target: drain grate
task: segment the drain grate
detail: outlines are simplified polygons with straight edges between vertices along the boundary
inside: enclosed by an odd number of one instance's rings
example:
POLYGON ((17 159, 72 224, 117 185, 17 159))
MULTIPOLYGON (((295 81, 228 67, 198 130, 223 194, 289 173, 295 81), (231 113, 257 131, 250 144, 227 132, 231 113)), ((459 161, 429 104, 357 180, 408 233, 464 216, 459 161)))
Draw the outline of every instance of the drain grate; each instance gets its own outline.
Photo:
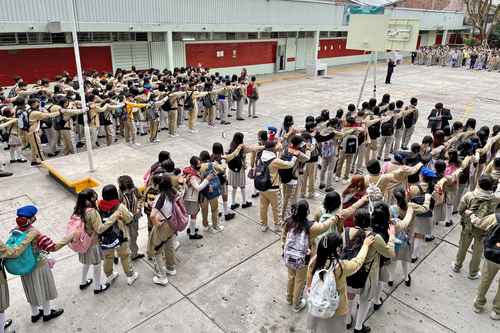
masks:
POLYGON ((0 215, 12 212, 15 212, 19 207, 30 204, 34 204, 32 200, 26 195, 23 195, 19 196, 3 200, 0 201, 0 215))

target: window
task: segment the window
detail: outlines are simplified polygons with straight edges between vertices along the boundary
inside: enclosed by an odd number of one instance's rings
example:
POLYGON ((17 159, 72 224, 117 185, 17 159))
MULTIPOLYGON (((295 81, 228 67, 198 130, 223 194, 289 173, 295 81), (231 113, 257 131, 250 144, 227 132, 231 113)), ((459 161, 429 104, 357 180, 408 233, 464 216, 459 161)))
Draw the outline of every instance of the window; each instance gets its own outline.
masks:
POLYGON ((288 32, 287 35, 288 38, 296 38, 297 36, 297 32, 293 31, 295 32, 288 32))
POLYGON ((194 36, 195 40, 210 40, 210 33, 204 32, 196 32, 198 33, 194 33, 194 36))
POLYGON ((271 32, 270 37, 270 38, 275 39, 279 38, 279 33, 277 32, 271 32))
POLYGON ((234 49, 232 51, 232 57, 235 58, 237 57, 237 51, 238 50, 234 49))
POLYGON ((130 33, 133 35, 135 34, 135 38, 132 38, 130 39, 137 41, 148 41, 148 36, 147 32, 136 32, 134 33, 130 33))
POLYGON ((344 31, 340 32, 340 37, 342 37, 346 38, 348 34, 348 32, 347 31, 344 31))
POLYGON ((215 40, 226 40, 226 33, 222 32, 214 32, 212 35, 212 39, 215 40))
POLYGON ((6 45, 13 44, 17 44, 17 40, 16 35, 15 33, 0 33, 0 45, 6 45))
POLYGON ((26 33, 17 33, 17 42, 20 44, 28 44, 28 38, 26 33))
POLYGON ((40 33, 36 32, 34 33, 27 33, 28 41, 29 44, 42 44, 51 43, 51 37, 50 33, 40 33))
POLYGON ((299 38, 313 38, 314 36, 314 32, 310 31, 300 31, 299 34, 299 38))
POLYGON ((224 39, 229 40, 235 40, 236 38, 236 33, 232 32, 227 32, 226 34, 226 38, 224 39))
POLYGON ((155 42, 161 42, 165 41, 165 33, 161 32, 152 32, 152 41, 155 42))
POLYGON ((248 39, 258 39, 258 33, 256 32, 249 32, 248 35, 248 39))
POLYGON ((182 39, 182 33, 180 32, 174 32, 173 31, 172 36, 173 41, 181 41, 182 39))
POLYGON ((236 35, 235 39, 240 40, 247 40, 248 38, 248 33, 244 32, 238 32, 240 33, 236 33, 236 35))
POLYGON ((108 42, 112 41, 112 34, 109 32, 93 32, 92 35, 92 41, 95 42, 108 42))
POLYGON ((278 38, 287 38, 287 34, 288 36, 287 32, 278 32, 278 38))
POLYGON ((329 32, 327 31, 320 31, 319 37, 322 38, 328 38, 329 36, 329 32))
POLYGON ((216 56, 217 58, 221 58, 224 57, 224 51, 221 50, 216 52, 216 56))
POLYGON ((267 39, 271 38, 271 33, 269 32, 260 32, 259 38, 262 39, 267 39))
POLYGON ((88 32, 79 32, 77 33, 78 41, 81 42, 91 42, 92 40, 92 33, 88 32))
POLYGON ((64 33, 52 33, 51 36, 52 43, 63 44, 67 43, 66 38, 66 34, 64 33))

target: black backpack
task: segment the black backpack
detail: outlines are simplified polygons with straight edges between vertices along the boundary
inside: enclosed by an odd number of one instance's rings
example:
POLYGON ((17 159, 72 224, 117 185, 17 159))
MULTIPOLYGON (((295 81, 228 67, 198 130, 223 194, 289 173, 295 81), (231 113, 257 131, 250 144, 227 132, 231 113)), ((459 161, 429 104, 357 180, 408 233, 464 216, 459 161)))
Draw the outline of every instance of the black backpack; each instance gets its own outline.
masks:
POLYGON ((233 89, 233 93, 232 96, 233 100, 240 101, 242 97, 241 90, 242 89, 238 88, 234 90, 233 89))
POLYGON ((382 136, 392 136, 394 133, 394 126, 392 118, 390 121, 385 122, 381 124, 381 132, 382 136))
POLYGON ((320 148, 318 144, 316 144, 314 149, 311 151, 309 160, 305 163, 313 163, 318 162, 320 155, 320 148))
POLYGON ((495 226, 489 231, 484 240, 484 257, 488 260, 500 265, 500 222, 499 224, 500 218, 499 214, 496 214, 496 220, 497 222, 495 226))
POLYGON ((274 158, 264 163, 261 158, 259 158, 255 169, 254 184, 255 188, 259 191, 266 191, 272 188, 272 180, 270 171, 269 166, 274 160, 274 158))
POLYGON ((57 130, 64 130, 66 126, 66 122, 64 119, 63 115, 62 114, 56 117, 55 116, 54 123, 54 129, 57 130))
POLYGON ((374 140, 379 138, 380 136, 380 129, 381 125, 380 122, 378 122, 368 127, 368 132, 370 139, 374 140))
POLYGON ((243 157, 241 153, 234 158, 227 163, 230 170, 237 173, 242 169, 243 165, 243 157))
POLYGON ((213 101, 211 96, 209 95, 211 94, 208 94, 204 96, 203 95, 202 100, 203 106, 206 108, 210 108, 214 106, 216 104, 213 101))
MULTIPOLYGON (((282 183, 287 184, 293 179, 295 178, 294 175, 293 168, 290 168, 286 169, 279 169, 278 172, 280 179, 282 183)), ((291 161, 292 157, 293 156, 289 155, 287 150, 285 150, 283 154, 280 158, 286 161, 291 161)))
POLYGON ((401 129, 403 126, 403 117, 399 117, 396 121, 395 126, 396 129, 401 129))
POLYGON ((190 94, 188 95, 184 102, 184 109, 188 110, 192 110, 194 107, 194 102, 193 97, 194 91, 190 94))
MULTIPOLYGON (((366 236, 364 231, 359 229, 352 240, 351 240, 349 236, 351 228, 347 227, 344 232, 345 238, 345 246, 341 258, 344 260, 352 260, 357 256, 361 249, 363 245, 366 236)), ((374 260, 373 259, 367 270, 364 264, 354 275, 347 277, 347 285, 355 289, 360 289, 364 288, 370 272, 374 260)))
MULTIPOLYGON (((124 235, 121 229, 119 228, 118 223, 114 223, 114 224, 101 234, 99 236, 99 241, 101 249, 104 250, 113 249, 118 247, 127 240, 124 235)), ((111 216, 116 210, 119 206, 115 209, 109 212, 104 212, 99 209, 99 212, 103 221, 111 216)))
POLYGON ((349 135, 345 138, 345 142, 343 144, 344 153, 349 154, 354 154, 357 152, 358 148, 358 138, 356 135, 352 134, 353 135, 349 135))
POLYGON ((414 111, 404 117, 403 121, 405 128, 409 128, 413 126, 414 124, 414 111))
POLYGON ((167 98, 165 102, 161 105, 161 109, 166 112, 168 112, 172 110, 173 110, 171 102, 170 103, 170 98, 167 98))

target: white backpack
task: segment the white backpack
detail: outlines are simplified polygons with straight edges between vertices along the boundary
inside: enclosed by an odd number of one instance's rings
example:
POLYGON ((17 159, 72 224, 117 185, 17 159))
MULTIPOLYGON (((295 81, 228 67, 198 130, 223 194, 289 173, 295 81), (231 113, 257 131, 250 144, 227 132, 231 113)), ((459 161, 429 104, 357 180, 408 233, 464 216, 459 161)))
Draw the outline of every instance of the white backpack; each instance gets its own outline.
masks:
POLYGON ((318 271, 314 274, 308 299, 307 298, 309 314, 316 318, 327 319, 331 318, 335 315, 340 303, 340 296, 337 290, 335 278, 333 274, 333 264, 332 267, 328 270, 323 269, 318 271), (320 279, 320 273, 324 273, 323 277, 324 281, 320 279))
POLYGON ((381 175, 375 184, 374 184, 370 182, 368 177, 365 178, 365 180, 368 185, 366 192, 368 196, 369 202, 369 207, 370 215, 373 211, 374 205, 376 202, 383 201, 384 198, 381 190, 379 187, 379 183, 382 178, 381 175))

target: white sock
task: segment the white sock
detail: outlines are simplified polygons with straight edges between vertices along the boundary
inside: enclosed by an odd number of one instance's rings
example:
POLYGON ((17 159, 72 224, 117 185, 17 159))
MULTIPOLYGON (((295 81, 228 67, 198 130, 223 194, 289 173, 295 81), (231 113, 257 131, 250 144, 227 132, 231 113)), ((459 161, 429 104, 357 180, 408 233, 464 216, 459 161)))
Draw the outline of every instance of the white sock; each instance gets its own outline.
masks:
POLYGON ((4 333, 4 328, 5 318, 5 314, 4 312, 0 312, 0 333, 4 333))
POLYGON ((194 236, 196 229, 196 218, 194 218, 190 216, 188 218, 190 231, 192 235, 193 234, 194 236))
POLYGON ((236 202, 237 187, 233 187, 232 189, 231 196, 232 204, 233 206, 236 202))
POLYGON ((227 201, 223 201, 223 207, 224 215, 226 215, 230 212, 228 207, 228 203, 227 201))
POLYGON ((87 280, 88 270, 89 272, 90 265, 84 264, 82 268, 82 273, 81 280, 80 284, 82 285, 86 284, 87 280))
POLYGON ((446 204, 446 222, 451 221, 452 219, 453 208, 453 204, 446 204))
POLYGON ((102 285, 101 282, 101 264, 96 264, 98 265, 93 265, 93 269, 94 285, 94 289, 96 290, 100 290, 102 285))
POLYGON ((374 304, 375 304, 379 305, 381 301, 380 302, 383 286, 383 282, 379 281, 376 287, 376 291, 375 295, 374 304))
POLYGON ((31 312, 32 316, 37 316, 39 314, 39 310, 40 310, 38 306, 32 305, 31 306, 31 312))
POLYGON ((51 302, 47 301, 43 303, 43 312, 44 316, 46 316, 50 315, 51 311, 50 303, 51 302))
POLYGON ((417 238, 415 238, 415 242, 414 249, 413 253, 412 258, 418 258, 420 255, 420 250, 423 243, 423 239, 417 238))
POLYGON ((405 261, 401 261, 402 270, 404 275, 404 280, 407 281, 408 281, 409 267, 409 263, 405 261))
POLYGON ((246 197, 246 188, 244 187, 242 187, 240 188, 242 197, 242 202, 243 204, 247 202, 246 197))
POLYGON ((15 160, 17 159, 16 155, 16 151, 14 147, 9 147, 10 158, 11 160, 15 160))
POLYGON ((371 304, 372 303, 368 300, 361 300, 360 298, 359 307, 355 323, 355 327, 354 328, 358 330, 361 330, 364 322, 369 311, 371 304))

